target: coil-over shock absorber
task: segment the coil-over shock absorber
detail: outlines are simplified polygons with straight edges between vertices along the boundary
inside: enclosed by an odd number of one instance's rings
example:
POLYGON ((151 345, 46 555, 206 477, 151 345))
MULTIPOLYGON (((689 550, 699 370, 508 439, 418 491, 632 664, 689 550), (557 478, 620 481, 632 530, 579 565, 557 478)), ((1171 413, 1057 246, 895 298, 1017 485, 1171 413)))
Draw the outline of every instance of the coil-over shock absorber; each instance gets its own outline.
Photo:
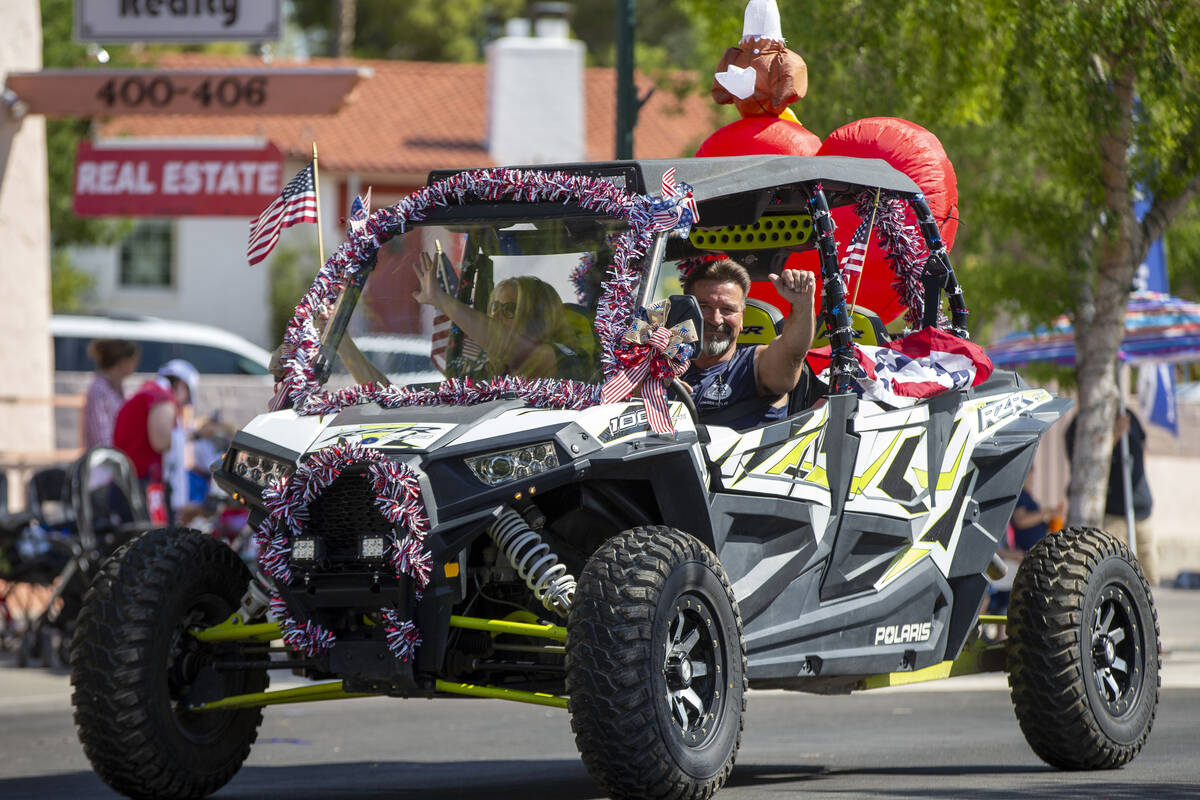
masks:
POLYGON ((566 617, 571 606, 576 585, 575 577, 568 574, 566 566, 562 564, 537 532, 532 529, 521 515, 507 506, 497 513, 497 518, 487 530, 499 549, 515 568, 518 575, 535 596, 547 609, 566 617))

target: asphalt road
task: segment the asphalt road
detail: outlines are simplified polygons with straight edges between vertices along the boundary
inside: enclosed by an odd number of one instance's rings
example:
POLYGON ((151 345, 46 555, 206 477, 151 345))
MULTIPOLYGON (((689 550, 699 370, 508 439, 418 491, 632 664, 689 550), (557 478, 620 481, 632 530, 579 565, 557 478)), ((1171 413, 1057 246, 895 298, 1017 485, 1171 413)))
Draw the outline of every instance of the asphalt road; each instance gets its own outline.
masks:
MULTIPOLYGON (((1151 740, 1139 757, 1121 771, 1064 774, 1042 764, 1025 745, 1000 681, 983 689, 923 691, 908 689, 830 697, 765 692, 751 694, 744 738, 736 768, 721 798, 773 798, 804 791, 804 798, 1110 798, 1200 798, 1200 688, 1165 687, 1151 740)), ((565 712, 499 702, 462 700, 396 701, 374 698, 270 708, 247 764, 217 798, 373 798, 422 797, 428 800, 519 797, 576 799, 602 797, 577 758, 565 712)), ((47 690, 9 701, 0 713, 0 798, 116 798, 92 772, 77 742, 64 689, 62 675, 42 674, 47 690)))
MULTIPOLYGON (((1179 592, 1174 614, 1162 614, 1164 644, 1163 687, 1154 730, 1144 751, 1123 770, 1064 774, 1045 766, 1026 746, 1013 714, 1003 675, 972 676, 916 686, 832 697, 775 692, 751 692, 739 762, 720 800, 798 796, 806 798, 974 798, 996 800, 1018 797, 1129 800, 1136 798, 1200 798, 1200 651, 1199 594, 1179 592)), ((426 800, 523 797, 572 800, 603 797, 578 760, 566 712, 497 701, 364 699, 270 707, 247 764, 216 798, 379 798, 420 797, 426 800)), ((93 798, 116 797, 92 772, 75 736, 65 672, 14 668, 10 658, 0 657, 0 798, 93 798)))

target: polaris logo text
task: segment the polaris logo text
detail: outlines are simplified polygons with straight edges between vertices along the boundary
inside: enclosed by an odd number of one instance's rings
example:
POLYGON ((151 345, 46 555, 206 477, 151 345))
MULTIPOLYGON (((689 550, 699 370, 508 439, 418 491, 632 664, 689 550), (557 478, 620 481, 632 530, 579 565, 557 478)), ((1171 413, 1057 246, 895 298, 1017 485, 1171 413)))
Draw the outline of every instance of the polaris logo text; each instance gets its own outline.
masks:
POLYGON ((920 642, 929 640, 931 633, 931 622, 924 622, 899 625, 882 626, 875 629, 874 645, 913 642, 920 642))

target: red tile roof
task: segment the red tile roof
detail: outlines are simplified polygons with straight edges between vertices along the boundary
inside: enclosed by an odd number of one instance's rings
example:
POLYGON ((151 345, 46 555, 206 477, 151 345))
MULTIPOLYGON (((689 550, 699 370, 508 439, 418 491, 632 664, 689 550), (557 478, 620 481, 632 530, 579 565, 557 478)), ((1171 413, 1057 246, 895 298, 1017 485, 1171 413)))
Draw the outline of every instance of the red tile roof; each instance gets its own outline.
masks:
MULTIPOLYGON (((322 168, 352 172, 421 176, 430 169, 493 166, 486 149, 486 65, 474 64, 338 59, 312 59, 303 63, 279 61, 264 65, 257 57, 216 56, 205 54, 173 54, 159 59, 158 66, 172 68, 368 67, 375 73, 360 82, 351 100, 334 115, 130 115, 111 118, 99 125, 100 136, 172 137, 255 136, 271 140, 287 155, 304 159, 315 139, 320 150, 322 168)), ((700 142, 718 126, 716 106, 707 96, 693 93, 680 98, 668 89, 659 89, 641 109, 633 147, 637 158, 661 158, 691 155, 700 142)), ((612 68, 589 68, 585 70, 587 160, 606 160, 614 158, 616 77, 612 68)), ((643 95, 653 84, 647 77, 638 76, 638 91, 643 95)))

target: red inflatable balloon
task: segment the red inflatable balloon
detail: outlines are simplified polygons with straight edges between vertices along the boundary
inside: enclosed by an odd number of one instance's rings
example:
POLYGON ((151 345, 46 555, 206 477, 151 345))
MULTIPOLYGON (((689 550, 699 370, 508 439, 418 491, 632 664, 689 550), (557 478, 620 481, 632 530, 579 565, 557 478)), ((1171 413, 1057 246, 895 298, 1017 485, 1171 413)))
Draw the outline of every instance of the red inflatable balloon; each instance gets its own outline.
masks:
MULTIPOLYGON (((883 159, 913 179, 924 193, 948 250, 952 247, 958 223, 957 186, 954 170, 939 140, 929 131, 914 123, 896 118, 878 117, 855 121, 836 130, 825 139, 817 154, 883 159)), ((857 291, 856 304, 875 311, 886 324, 902 315, 906 308, 891 285, 895 277, 875 234, 873 233, 857 291)), ((832 215, 836 228, 835 237, 840 259, 860 221, 851 206, 835 208, 832 215)), ((791 256, 786 264, 788 268, 806 269, 818 274, 818 292, 820 292, 819 263, 815 250, 791 256)), ((847 299, 854 298, 856 278, 847 274, 847 299)), ((911 209, 906 209, 906 224, 916 226, 916 219, 911 209)))
POLYGON ((799 123, 777 117, 764 116, 742 118, 719 129, 704 141, 696 153, 698 157, 736 156, 758 154, 775 154, 808 156, 816 155, 821 145, 821 140, 799 123))

